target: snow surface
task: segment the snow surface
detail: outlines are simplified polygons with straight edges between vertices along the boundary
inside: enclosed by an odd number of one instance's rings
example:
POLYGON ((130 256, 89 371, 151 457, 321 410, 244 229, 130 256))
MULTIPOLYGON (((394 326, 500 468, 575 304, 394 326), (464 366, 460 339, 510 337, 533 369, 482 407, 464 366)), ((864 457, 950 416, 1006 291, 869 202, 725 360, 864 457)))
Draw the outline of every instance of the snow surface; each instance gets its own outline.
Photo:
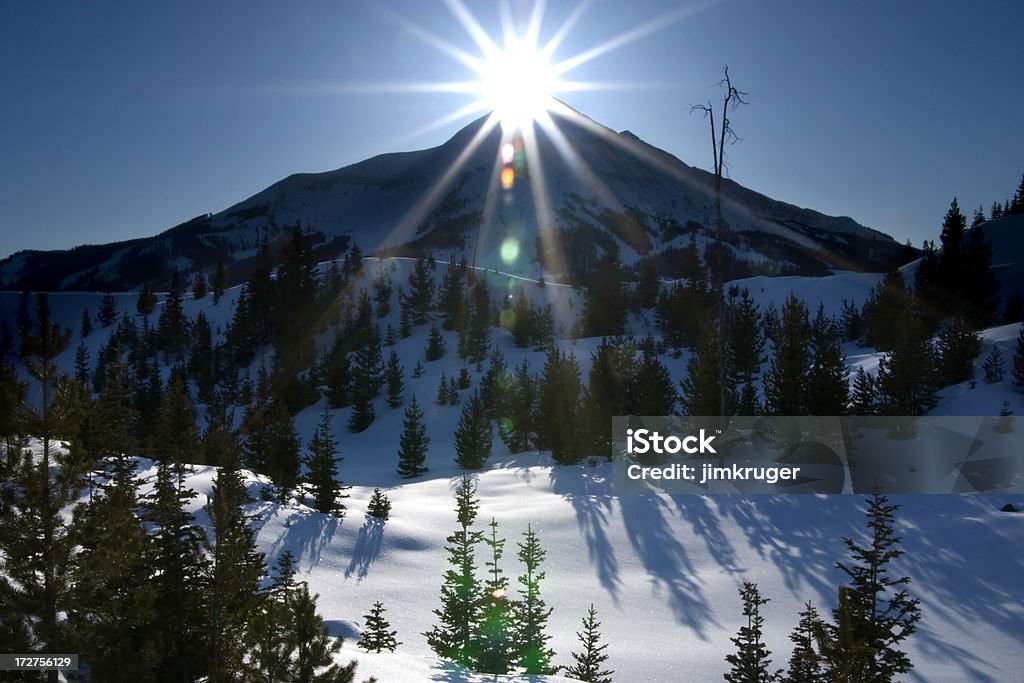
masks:
MULTIPOLYGON (((856 496, 791 496, 615 495, 608 465, 557 466, 543 453, 510 454, 496 437, 493 456, 476 476, 481 504, 478 529, 495 517, 507 542, 503 567, 512 584, 520 571, 514 545, 530 523, 547 551, 543 597, 554 610, 549 626, 557 664, 567 664, 588 605, 595 604, 616 681, 720 681, 742 613, 737 590, 743 581, 754 581, 770 601, 763 610, 775 666, 784 667, 790 650, 788 636, 805 601, 810 600, 827 616, 842 578, 834 563, 846 558, 842 537, 864 538, 863 502, 856 496)), ((377 421, 362 434, 347 434, 348 409, 330 411, 340 446, 340 477, 353 486, 344 520, 319 514, 297 499, 281 504, 259 500, 261 478, 249 477, 259 545, 271 566, 282 552, 291 551, 298 558, 299 578, 320 594, 319 609, 332 632, 347 641, 338 661, 360 660, 359 677, 375 675, 382 681, 564 681, 471 674, 433 657, 422 634, 433 625, 443 570, 447 569, 445 538, 456 526, 452 494, 463 473, 454 462, 453 437, 461 406, 437 406, 433 400, 440 374, 458 374, 454 335, 445 333, 449 351, 443 359, 426 364, 421 379, 407 378, 405 399, 416 394, 425 410, 431 444, 425 477, 402 481, 395 472, 402 412, 376 400, 377 421), (396 652, 370 656, 355 648, 358 629, 373 603, 380 600, 402 644, 396 652), (387 524, 371 523, 364 514, 372 489, 381 486, 394 504, 387 524)), ((1016 681, 1024 661, 1024 515, 997 512, 1008 501, 1024 509, 1024 496, 892 496, 901 506, 898 528, 906 553, 894 570, 912 577, 911 592, 922 600, 922 623, 907 645, 916 668, 906 681, 1016 681)), ((860 304, 879 276, 839 273, 827 278, 752 278, 742 282, 759 302, 780 305, 791 291, 834 314, 844 297, 860 304)), ((993 414, 1005 398, 1023 415, 1024 404, 1007 379, 999 384, 947 387, 935 414, 993 414)), ((550 301, 566 316, 576 316, 582 303, 579 291, 495 273, 488 280, 495 294, 514 295, 521 289, 537 302, 550 301)), ((82 306, 96 313, 101 295, 55 294, 50 297, 54 318, 73 330, 72 342, 59 361, 66 370, 72 367, 82 306)), ((214 307, 211 297, 184 303, 189 316, 204 312, 215 330, 229 322, 237 288, 214 307)), ((536 374, 542 369, 543 353, 514 348, 510 336, 496 329, 492 337, 512 367, 525 357, 536 374)), ((422 356, 426 326, 396 345, 407 373, 422 356)), ((988 329, 979 366, 992 344, 999 344, 1009 361, 1019 325, 988 329)), ((395 259, 368 263, 361 286, 369 287, 376 268, 393 268, 394 283, 405 283, 412 262, 395 259)), ((215 474, 214 467, 196 467, 189 483, 200 493, 194 504, 199 518, 215 474)), ((577 355, 585 378, 597 339, 563 340, 560 347, 577 355)), ((294 421, 303 444, 309 439, 323 409, 323 401, 302 411, 294 421)), ((848 366, 875 369, 879 353, 848 346, 848 366)), ((676 381, 685 374, 686 353, 662 358, 676 381)), ((0 315, 11 322, 19 295, 0 293, 0 315)), ((86 342, 93 356, 113 328, 95 330, 86 342)), ((134 293, 120 296, 119 305, 134 314, 134 293)), ((142 460, 141 474, 152 482, 156 468, 142 460)), ((639 334, 650 330, 640 319, 630 323, 639 334)), ((397 324, 396 299, 391 314, 381 322, 397 324)))

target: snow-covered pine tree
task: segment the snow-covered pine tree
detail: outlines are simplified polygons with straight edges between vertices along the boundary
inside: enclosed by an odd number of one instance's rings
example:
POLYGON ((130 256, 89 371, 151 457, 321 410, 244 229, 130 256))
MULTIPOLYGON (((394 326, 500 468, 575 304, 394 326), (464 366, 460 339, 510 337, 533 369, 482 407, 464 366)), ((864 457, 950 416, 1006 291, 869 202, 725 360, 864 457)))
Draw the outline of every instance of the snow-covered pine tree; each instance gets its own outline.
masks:
POLYGON ((485 408, 478 391, 474 391, 464 405, 454 439, 456 455, 455 460, 461 467, 469 469, 480 469, 491 454, 493 434, 491 422, 487 417, 485 408))
POLYGON ((480 604, 479 623, 474 635, 475 669, 484 673, 504 674, 510 671, 516 660, 516 650, 513 638, 513 606, 508 594, 508 583, 500 564, 503 553, 505 540, 497 537, 497 521, 492 517, 490 524, 490 533, 484 536, 484 541, 489 550, 490 558, 485 561, 487 578, 484 582, 479 596, 480 604))
POLYGON ((588 683, 612 683, 613 670, 602 669, 609 656, 604 652, 609 645, 601 642, 600 623, 596 618, 596 610, 592 602, 582 623, 584 631, 576 633, 578 640, 583 644, 583 651, 570 653, 575 663, 565 668, 565 673, 569 676, 588 683))
POLYGON ((998 345, 993 345, 992 350, 986 358, 983 364, 984 381, 989 384, 997 383, 1003 380, 1005 373, 1005 365, 1002 353, 998 345))
POLYGON ((425 634, 429 647, 440 657, 470 667, 475 661, 473 645, 473 637, 479 622, 480 603, 479 598, 481 588, 476 575, 475 550, 483 540, 483 532, 470 530, 478 514, 479 500, 476 496, 476 487, 472 480, 465 475, 455 494, 457 516, 459 528, 447 537, 450 568, 445 572, 441 589, 441 608, 433 611, 440 622, 425 634))
POLYGON ((420 476, 428 470, 424 465, 430 441, 423 419, 424 414, 414 394, 405 411, 403 423, 403 430, 400 436, 398 455, 399 459, 397 470, 398 474, 404 478, 410 478, 420 476))
MULTIPOLYGON (((866 515, 869 538, 867 545, 861 545, 849 538, 843 539, 850 555, 850 561, 835 564, 849 579, 847 590, 849 627, 852 642, 862 642, 871 654, 867 668, 868 680, 886 683, 893 680, 896 675, 908 673, 913 667, 909 656, 897 647, 915 632, 920 616, 919 599, 911 598, 906 588, 910 581, 908 576, 894 577, 889 575, 890 563, 905 554, 899 547, 901 538, 895 535, 894 514, 900 506, 888 503, 888 498, 876 491, 867 501, 866 515)), ((838 636, 837 627, 832 627, 833 636, 838 636)))
POLYGON ((760 606, 766 603, 770 600, 761 596, 755 583, 744 582, 739 591, 743 604, 743 615, 747 620, 746 625, 740 627, 736 636, 730 639, 736 647, 736 652, 726 656, 726 660, 732 668, 723 676, 728 683, 770 683, 778 680, 778 674, 770 671, 771 654, 763 640, 763 618, 760 614, 760 606))
POLYGON ((375 652, 379 653, 385 650, 393 651, 402 643, 396 640, 397 630, 390 630, 391 626, 384 616, 385 609, 381 601, 376 601, 368 614, 364 615, 364 628, 362 632, 359 647, 367 652, 375 652))
POLYGON ((546 646, 551 636, 546 632, 548 620, 552 611, 545 603, 540 594, 540 583, 545 579, 545 573, 540 568, 546 554, 531 526, 529 525, 523 541, 517 544, 518 551, 517 555, 526 572, 518 577, 521 599, 514 604, 515 644, 518 663, 528 675, 549 675, 556 672, 551 662, 555 652, 546 646))

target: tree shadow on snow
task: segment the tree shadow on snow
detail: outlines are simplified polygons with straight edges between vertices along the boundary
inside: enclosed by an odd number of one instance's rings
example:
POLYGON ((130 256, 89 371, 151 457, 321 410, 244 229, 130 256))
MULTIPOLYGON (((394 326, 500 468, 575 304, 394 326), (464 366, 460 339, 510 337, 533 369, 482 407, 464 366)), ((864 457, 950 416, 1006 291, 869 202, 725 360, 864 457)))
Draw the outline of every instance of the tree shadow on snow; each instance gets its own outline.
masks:
POLYGON ((384 530, 384 523, 372 517, 366 516, 363 526, 359 530, 349 565, 345 572, 345 577, 349 578, 354 575, 361 580, 367 575, 371 564, 377 559, 381 548, 384 530))
POLYGON ((284 521, 285 531, 271 547, 269 555, 275 557, 287 551, 291 552, 297 561, 306 560, 313 567, 319 563, 323 548, 329 544, 337 530, 340 521, 337 517, 320 513, 307 509, 300 509, 295 511, 284 521))
POLYGON ((573 506, 577 522, 588 546, 588 556, 603 587, 608 591, 615 605, 620 604, 618 595, 620 583, 618 564, 613 548, 605 532, 605 527, 612 509, 613 496, 607 470, 590 471, 576 467, 555 466, 551 468, 550 477, 553 492, 563 497, 573 506))
POLYGON ((691 563, 684 547, 672 531, 669 518, 673 516, 666 499, 661 496, 626 494, 618 499, 626 533, 648 573, 653 591, 666 591, 668 604, 678 622, 689 627, 703 640, 707 639, 707 627, 717 625, 701 584, 698 580, 699 574, 691 563))

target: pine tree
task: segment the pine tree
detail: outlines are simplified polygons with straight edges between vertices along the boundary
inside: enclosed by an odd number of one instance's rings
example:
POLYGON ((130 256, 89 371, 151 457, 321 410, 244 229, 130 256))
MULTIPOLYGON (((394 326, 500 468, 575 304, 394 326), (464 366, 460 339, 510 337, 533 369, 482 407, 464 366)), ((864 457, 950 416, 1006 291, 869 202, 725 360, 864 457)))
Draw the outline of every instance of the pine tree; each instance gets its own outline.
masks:
POLYGON ((109 327, 117 318, 117 306, 115 298, 110 292, 106 292, 101 299, 100 308, 97 317, 98 320, 103 327, 109 327))
POLYGON ((134 461, 126 460, 115 465, 112 480, 104 484, 88 506, 81 508, 79 521, 81 550, 76 559, 75 609, 69 613, 69 627, 76 636, 76 647, 91 655, 90 667, 94 676, 102 680, 140 680, 147 677, 156 657, 156 644, 147 628, 153 623, 156 596, 146 556, 147 536, 137 513, 139 481, 135 475, 134 461))
POLYGON ((551 661, 555 653, 546 645, 551 637, 546 631, 548 622, 552 609, 547 607, 540 595, 540 583, 545 579, 545 573, 539 569, 546 555, 531 525, 523 535, 525 540, 517 544, 518 557, 526 572, 518 577, 521 599, 514 605, 515 643, 518 663, 528 675, 548 675, 556 673, 551 661))
POLYGON ((440 378, 436 394, 435 401, 438 405, 448 405, 448 384, 447 377, 444 372, 442 372, 440 378))
POLYGON ((150 528, 147 564, 150 570, 150 581, 155 593, 152 624, 154 642, 159 643, 153 667, 159 680, 193 680, 203 675, 202 658, 194 656, 197 644, 202 642, 205 617, 203 575, 207 568, 206 561, 200 548, 202 531, 187 508, 197 494, 174 475, 172 467, 165 462, 158 467, 156 483, 152 494, 144 499, 145 511, 143 518, 150 528))
POLYGON ((607 249, 596 267, 596 271, 589 280, 585 295, 583 314, 584 335, 589 336, 610 336, 623 334, 627 315, 627 301, 622 283, 623 279, 622 266, 618 249, 607 249))
POLYGON ((386 396, 386 400, 389 407, 394 408, 401 406, 403 399, 404 382, 403 379, 404 370, 399 361, 399 357, 396 351, 392 350, 389 356, 387 367, 385 371, 385 379, 387 391, 386 396))
POLYGON ((402 643, 396 640, 397 631, 389 630, 391 626, 384 616, 385 609, 382 603, 377 600, 368 614, 364 615, 364 628, 362 632, 359 647, 367 652, 383 652, 385 649, 392 652, 402 643))
MULTIPOLYGON (((485 405, 487 413, 489 419, 501 420, 506 413, 511 377, 508 371, 508 367, 503 355, 497 347, 491 354, 487 370, 480 382, 480 396, 485 405)), ((468 382, 464 388, 469 388, 468 382)))
POLYGON ((459 389, 457 381, 455 377, 449 377, 445 387, 445 403, 448 405, 458 405, 460 401, 459 396, 459 389))
POLYGON ((858 416, 867 416, 877 414, 878 409, 876 384, 873 376, 868 374, 861 365, 855 376, 853 388, 850 399, 850 413, 858 416))
POLYGON ((426 260, 421 257, 416 260, 413 272, 409 276, 410 293, 407 298, 410 316, 410 322, 414 327, 425 323, 433 302, 435 288, 433 278, 426 260))
POLYGON ((764 377, 765 409, 768 414, 790 416, 811 414, 807 394, 812 360, 811 351, 811 332, 806 305, 791 294, 782 309, 780 329, 773 339, 773 355, 770 368, 764 377))
POLYGON ((445 354, 445 344, 444 339, 436 326, 432 326, 428 336, 428 342, 425 353, 425 357, 428 362, 440 359, 445 354))
POLYGON ((529 446, 535 432, 535 417, 537 406, 537 381, 530 375, 528 360, 524 358, 516 368, 511 381, 506 414, 499 422, 499 432, 503 441, 513 453, 525 451, 529 446))
POLYGON ((417 477, 425 473, 427 469, 424 465, 430 441, 423 419, 424 415, 414 394, 404 414, 403 427, 398 450, 399 461, 397 470, 399 475, 405 478, 417 477))
MULTIPOLYGON (((0 601, 6 613, 14 613, 18 642, 4 642, 4 650, 49 653, 68 652, 68 645, 62 613, 71 611, 73 578, 70 572, 76 541, 62 510, 77 501, 90 465, 75 444, 67 451, 57 448, 57 439, 74 432, 80 409, 78 403, 79 392, 59 372, 55 359, 69 344, 70 330, 62 330, 50 320, 48 297, 40 293, 36 299, 35 330, 26 319, 19 325, 22 344, 22 361, 27 372, 37 386, 36 397, 30 404, 26 392, 20 391, 12 373, 6 398, 11 401, 21 399, 21 406, 0 418, 8 421, 14 412, 19 420, 8 425, 21 434, 31 434, 40 440, 41 450, 37 452, 17 448, 4 467, 10 477, 0 481, 3 504, 0 520, 3 543, 0 566, 7 580, 0 581, 0 601)), ((56 682, 57 672, 53 671, 48 679, 56 682)), ((5 623, 0 626, 0 633, 10 627, 5 623)), ((28 306, 28 296, 21 299, 28 306)))
POLYGON ((329 407, 334 409, 348 407, 351 395, 352 371, 344 338, 339 334, 335 339, 330 350, 327 354, 323 369, 324 381, 326 388, 325 394, 329 407))
POLYGON ((721 384, 718 342, 709 335, 705 335, 687 363, 687 374, 680 384, 681 393, 680 400, 684 414, 692 416, 713 416, 721 413, 720 400, 720 390, 721 384))
POLYGON ((450 568, 445 572, 441 590, 442 607, 433 611, 440 623, 424 634, 430 647, 438 656, 469 667, 475 662, 473 639, 479 622, 480 606, 479 600, 480 585, 476 576, 475 550, 483 540, 482 532, 469 530, 476 518, 479 506, 475 485, 471 479, 465 476, 456 491, 456 513, 460 528, 447 537, 450 568))
POLYGON ((1014 424, 1013 413, 1009 401, 1004 399, 1001 406, 998 417, 993 428, 994 433, 1008 434, 1014 432, 1014 424))
POLYGON ((826 683, 827 679, 822 664, 822 657, 815 651, 816 633, 821 626, 822 621, 817 611, 811 603, 807 602, 804 608, 800 613, 800 620, 790 635, 790 639, 794 646, 789 662, 789 666, 784 679, 785 683, 826 683))
POLYGON ((200 300, 206 296, 208 289, 208 284, 205 276, 201 272, 197 272, 193 280, 192 295, 194 300, 200 300))
POLYGON ((92 328, 92 320, 88 308, 83 308, 80 329, 80 335, 83 340, 91 334, 92 328))
POLYGON ((601 669, 608 657, 604 652, 608 645, 601 643, 600 623, 596 618, 596 611, 594 606, 591 602, 587 615, 583 620, 583 631, 576 634, 578 639, 583 645, 583 651, 579 653, 575 652, 571 653, 575 663, 565 669, 566 675, 587 683, 612 683, 613 670, 601 669))
POLYGON ((948 283, 955 283, 960 281, 961 248, 966 228, 966 219, 959 209, 956 197, 954 197, 944 218, 940 235, 941 251, 941 272, 944 276, 944 281, 948 283))
POLYGON ((769 671, 771 653, 763 641, 763 618, 760 614, 760 606, 766 603, 770 600, 761 596, 755 583, 744 582, 739 591, 743 604, 743 615, 747 620, 746 625, 740 627, 736 636, 730 639, 736 647, 736 652, 726 656, 726 660, 731 666, 731 670, 723 676, 728 683, 768 683, 778 680, 778 675, 769 671))
POLYGON ((291 417, 281 401, 274 401, 268 405, 256 407, 247 413, 244 422, 246 434, 246 449, 249 462, 256 470, 268 475, 272 482, 276 499, 280 502, 284 502, 289 492, 294 489, 298 482, 300 459, 300 443, 291 417))
POLYGON ((346 507, 338 498, 347 498, 348 494, 341 493, 349 487, 342 486, 337 477, 337 463, 342 459, 337 456, 337 443, 333 437, 331 427, 331 417, 326 407, 307 447, 308 455, 306 460, 307 474, 306 479, 313 489, 314 505, 319 512, 333 514, 343 519, 346 507))
POLYGON ((151 285, 148 281, 143 284, 137 299, 136 310, 140 315, 147 316, 154 311, 157 301, 157 297, 151 285))
POLYGON ((391 507, 392 505, 387 495, 382 492, 379 488, 375 488, 368 504, 367 514, 372 517, 383 522, 389 519, 391 507))
POLYGON ((869 539, 867 546, 848 538, 843 539, 850 556, 849 563, 839 562, 835 565, 850 578, 847 591, 850 623, 850 634, 855 642, 860 641, 869 649, 871 656, 867 669, 869 680, 881 682, 892 681, 896 675, 909 673, 913 666, 907 654, 897 647, 913 634, 921 617, 918 599, 911 598, 906 588, 910 581, 909 576, 893 577, 889 574, 890 563, 903 555, 904 551, 899 548, 901 538, 895 535, 894 513, 899 509, 898 505, 888 503, 888 498, 877 492, 867 502, 866 514, 869 539))
POLYGON ((855 632, 854 627, 856 619, 850 599, 850 590, 844 586, 838 588, 838 605, 834 612, 836 622, 833 626, 822 621, 814 625, 814 637, 820 655, 825 681, 860 682, 876 681, 870 672, 875 653, 855 632))
POLYGON ((991 352, 986 358, 983 365, 984 375, 984 382, 991 384, 1001 382, 1005 374, 1005 365, 1002 353, 1000 349, 997 345, 993 345, 991 352))
POLYGON ((74 364, 75 370, 75 379, 84 390, 90 386, 90 361, 88 349, 84 343, 81 341, 76 350, 75 360, 74 364))
POLYGON ((411 375, 412 378, 415 379, 421 378, 424 372, 424 367, 421 360, 417 360, 416 364, 413 368, 411 375))
POLYGON ((246 627, 258 607, 258 583, 264 572, 264 555, 256 551, 255 536, 242 507, 250 501, 238 467, 237 446, 227 441, 225 445, 210 499, 205 508, 210 521, 210 533, 203 535, 203 546, 209 560, 205 573, 206 594, 203 598, 209 612, 205 621, 207 632, 202 641, 207 648, 205 668, 212 681, 230 681, 247 671, 246 660, 252 645, 251 631, 246 627))
POLYGON ((349 431, 355 433, 365 431, 376 418, 372 402, 379 392, 383 379, 383 366, 379 336, 374 327, 365 343, 356 351, 353 371, 352 396, 353 408, 348 425, 349 431))
POLYGON ((953 319, 945 329, 940 332, 937 342, 937 346, 940 378, 943 384, 956 384, 973 379, 974 373, 974 361, 981 351, 982 343, 979 334, 971 329, 965 320, 959 317, 953 319))
POLYGON ((937 360, 934 350, 920 320, 911 313, 903 320, 895 347, 880 359, 876 381, 883 413, 892 416, 910 416, 921 415, 936 404, 937 360))
POLYGON ((461 366, 457 381, 457 390, 464 390, 470 388, 472 381, 468 370, 465 366, 461 366))
POLYGON ((513 607, 507 594, 508 583, 500 564, 503 553, 505 540, 497 538, 497 521, 492 517, 490 524, 490 534, 484 536, 484 541, 490 551, 490 558, 485 561, 487 580, 486 578, 480 598, 480 620, 474 636, 475 669, 484 673, 503 674, 508 673, 515 662, 516 654, 513 638, 513 607))
POLYGON ((538 439, 552 454, 553 459, 560 464, 572 464, 578 461, 582 454, 580 395, 582 391, 579 365, 574 356, 556 350, 548 354, 540 385, 538 439))
POLYGON ((172 373, 166 390, 162 395, 156 417, 156 427, 153 440, 152 452, 162 461, 171 466, 179 484, 184 476, 185 464, 195 462, 199 448, 200 436, 196 421, 195 409, 183 377, 181 373, 172 373))
POLYGON ((747 288, 743 288, 730 300, 727 321, 728 336, 726 340, 727 376, 728 385, 734 394, 739 389, 734 401, 734 409, 741 415, 755 415, 758 411, 758 403, 754 383, 760 372, 761 364, 764 360, 765 342, 758 305, 751 297, 747 288))
POLYGON ((460 332, 465 329, 468 317, 467 305, 464 294, 466 268, 455 263, 454 258, 449 261, 446 271, 442 276, 442 283, 439 298, 439 304, 443 317, 443 329, 460 332))
POLYGON ((836 416, 845 414, 849 397, 848 371, 846 367, 846 359, 841 350, 838 338, 838 332, 824 314, 824 308, 821 304, 811 328, 810 342, 811 346, 811 365, 808 373, 805 400, 806 409, 809 414, 836 416))
POLYGON ((157 325, 157 348, 165 353, 167 359, 181 360, 189 341, 189 328, 188 321, 183 311, 180 281, 178 271, 174 270, 172 277, 171 286, 167 297, 161 307, 157 325))
POLYGON ((491 454, 493 434, 491 422, 487 417, 485 408, 478 391, 474 391, 465 405, 460 416, 459 424, 454 436, 454 442, 456 454, 455 460, 462 467, 468 469, 478 469, 482 467, 491 454))
POLYGON ((227 285, 226 273, 223 261, 218 261, 213 279, 212 278, 211 287, 213 295, 213 303, 218 305, 227 285))

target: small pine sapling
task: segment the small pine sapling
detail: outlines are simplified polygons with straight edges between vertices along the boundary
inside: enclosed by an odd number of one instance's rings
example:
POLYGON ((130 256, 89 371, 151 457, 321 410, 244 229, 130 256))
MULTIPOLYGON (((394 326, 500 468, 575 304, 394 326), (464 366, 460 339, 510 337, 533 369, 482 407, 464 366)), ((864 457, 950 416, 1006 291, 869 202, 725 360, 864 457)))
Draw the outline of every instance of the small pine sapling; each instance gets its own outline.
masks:
POLYGON ((379 488, 375 488, 368 505, 367 512, 368 515, 383 522, 388 521, 392 505, 387 495, 382 492, 379 488))
POLYGON ((386 649, 393 652, 401 642, 396 640, 397 631, 388 629, 392 627, 383 615, 385 609, 380 601, 376 601, 368 614, 364 615, 365 625, 359 644, 360 648, 367 652, 374 652, 379 653, 386 649))

